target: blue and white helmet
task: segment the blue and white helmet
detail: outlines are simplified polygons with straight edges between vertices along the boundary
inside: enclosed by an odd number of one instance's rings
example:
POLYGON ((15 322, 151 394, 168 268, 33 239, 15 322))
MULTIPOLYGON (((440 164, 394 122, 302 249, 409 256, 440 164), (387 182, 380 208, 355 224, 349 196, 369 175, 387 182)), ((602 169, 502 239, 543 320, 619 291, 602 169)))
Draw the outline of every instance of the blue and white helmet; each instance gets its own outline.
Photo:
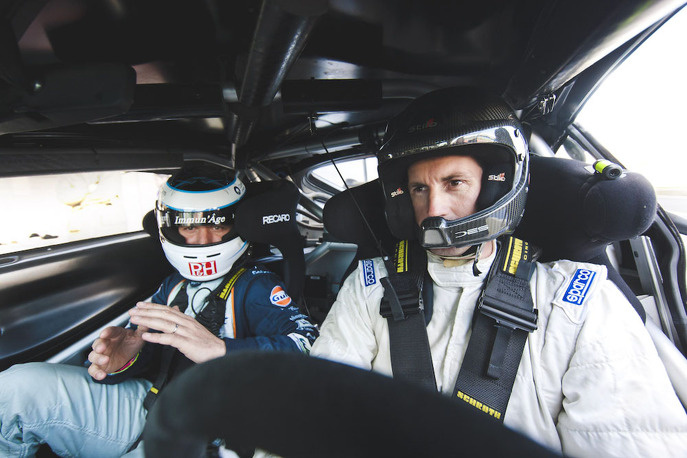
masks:
POLYGON ((156 206, 156 213, 162 247, 167 259, 182 276, 193 281, 209 281, 220 277, 228 273, 236 261, 248 248, 249 244, 238 236, 234 228, 234 217, 237 203, 245 196, 246 188, 233 170, 203 163, 185 166, 173 175, 168 180, 160 189, 156 206), (179 232, 179 228, 185 226, 216 226, 225 225, 231 228, 220 242, 202 245, 187 244, 185 239, 179 232))

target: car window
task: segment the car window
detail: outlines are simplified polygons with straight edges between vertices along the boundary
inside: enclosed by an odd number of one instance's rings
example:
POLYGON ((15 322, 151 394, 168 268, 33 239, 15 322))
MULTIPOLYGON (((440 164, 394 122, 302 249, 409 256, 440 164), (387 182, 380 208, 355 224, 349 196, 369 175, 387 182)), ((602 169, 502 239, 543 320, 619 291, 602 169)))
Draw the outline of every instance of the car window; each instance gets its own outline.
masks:
POLYGON ((142 230, 142 220, 144 215, 153 208, 159 187, 168 175, 140 172, 88 172, 82 173, 0 178, 0 193, 3 197, 0 206, 0 212, 7 219, 0 234, 0 254, 15 252, 69 242, 142 230))
POLYGON ((593 163, 596 158, 584 147, 576 140, 569 136, 566 137, 561 145, 557 150, 555 154, 559 157, 563 157, 573 159, 587 163, 593 163))
POLYGON ((336 166, 330 162, 320 166, 310 171, 310 181, 315 183, 327 185, 339 191, 343 191, 345 187, 341 177, 345 180, 347 187, 353 187, 358 186, 377 178, 377 160, 374 156, 344 161, 337 161, 336 166))
MULTIPOLYGON (((350 188, 358 186, 377 178, 377 157, 371 157, 359 157, 352 159, 336 161, 335 163, 328 161, 312 168, 305 173, 301 185, 301 192, 319 207, 323 208, 329 198, 335 194, 344 190, 346 186, 350 188)), ((323 229, 321 218, 313 214, 311 210, 298 206, 297 220, 302 231, 309 242, 315 243, 321 236, 323 229)))
POLYGON ((684 87, 687 70, 687 9, 683 9, 674 16, 652 35, 609 76, 590 98, 578 116, 576 122, 592 135, 628 169, 641 173, 648 178, 655 187, 659 203, 668 211, 687 218, 687 182, 682 173, 687 167, 687 144, 681 138, 684 131, 684 110, 687 105, 687 92, 684 87))

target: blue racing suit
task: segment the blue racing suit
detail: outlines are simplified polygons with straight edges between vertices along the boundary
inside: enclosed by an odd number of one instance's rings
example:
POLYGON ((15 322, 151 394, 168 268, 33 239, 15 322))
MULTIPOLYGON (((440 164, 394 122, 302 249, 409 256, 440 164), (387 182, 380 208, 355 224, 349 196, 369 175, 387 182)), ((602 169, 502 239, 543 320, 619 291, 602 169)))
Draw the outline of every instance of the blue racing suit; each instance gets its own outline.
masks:
MULTIPOLYGON (((160 371, 163 354, 173 352, 167 382, 193 363, 172 347, 146 343, 134 363, 125 370, 98 383, 88 375, 85 367, 44 363, 20 364, 0 373, 0 456, 33 456, 41 443, 47 443, 59 456, 80 456, 119 457, 128 451, 141 435, 146 419, 144 400, 160 371)), ((150 300, 155 303, 179 306, 186 314, 198 319, 218 291, 227 293, 225 303, 214 299, 213 310, 224 310, 224 320, 221 313, 214 314, 218 336, 224 340, 228 352, 246 349, 296 351, 308 352, 318 332, 284 290, 283 284, 276 275, 259 266, 248 267, 224 292, 224 283, 228 276, 207 282, 190 282, 177 273, 168 276, 150 300)), ((139 446, 131 455, 138 456, 143 452, 139 446)))
MULTIPOLYGON (((299 351, 308 354, 317 334, 317 328, 308 321, 308 317, 300 313, 297 305, 288 295, 281 280, 274 273, 257 264, 249 268, 238 277, 226 301, 224 324, 220 328, 219 337, 224 340, 227 352, 250 349, 255 350, 299 351)), ((223 283, 227 276, 208 282, 194 282, 185 279, 176 272, 166 278, 150 301, 157 304, 178 305, 180 295, 182 303, 188 301, 185 313, 191 316, 201 312, 208 303, 208 299, 223 283)), ((100 383, 113 384, 134 377, 142 377, 153 381, 159 369, 160 354, 164 345, 146 343, 135 363, 124 371, 107 377, 100 383)), ((169 375, 169 380, 194 363, 179 353, 169 375)))

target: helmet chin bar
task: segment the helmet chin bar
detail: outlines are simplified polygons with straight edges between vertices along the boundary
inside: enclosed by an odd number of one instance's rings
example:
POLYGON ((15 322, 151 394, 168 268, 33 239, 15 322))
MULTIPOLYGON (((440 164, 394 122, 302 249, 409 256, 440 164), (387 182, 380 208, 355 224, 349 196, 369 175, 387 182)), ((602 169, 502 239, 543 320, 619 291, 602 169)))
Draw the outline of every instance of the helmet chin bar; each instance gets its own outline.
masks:
POLYGON ((428 217, 421 223, 418 236, 421 245, 425 248, 441 248, 470 246, 492 240, 504 234, 513 232, 519 223, 525 209, 528 169, 521 175, 517 187, 489 208, 476 213, 467 217, 448 221, 441 217, 428 217))
POLYGON ((235 237, 231 240, 217 244, 207 245, 178 245, 167 239, 161 234, 162 248, 170 264, 185 278, 192 281, 210 281, 227 274, 238 259, 248 248, 249 244, 239 237, 235 237))

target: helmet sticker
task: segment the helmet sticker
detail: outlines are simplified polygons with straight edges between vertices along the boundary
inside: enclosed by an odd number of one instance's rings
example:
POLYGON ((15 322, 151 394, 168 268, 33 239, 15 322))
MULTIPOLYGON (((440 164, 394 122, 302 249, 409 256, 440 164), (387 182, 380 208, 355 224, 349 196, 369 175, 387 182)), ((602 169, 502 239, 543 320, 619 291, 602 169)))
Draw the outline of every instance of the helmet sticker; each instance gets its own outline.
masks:
POLYGON ((205 277, 217 274, 216 262, 214 261, 198 262, 188 262, 189 272, 192 276, 205 277))
POLYGON ((419 124, 413 125, 411 125, 408 129, 408 133, 412 133, 416 132, 430 128, 436 127, 439 123, 433 118, 431 118, 425 122, 419 124))
POLYGON ((471 228, 463 231, 459 231, 455 233, 454 237, 457 238, 461 238, 466 236, 475 234, 489 230, 489 226, 485 224, 485 225, 480 226, 475 228, 471 228))
POLYGON ((270 297, 270 302, 275 305, 281 307, 285 307, 291 304, 291 298, 284 290, 281 286, 276 286, 271 290, 270 297))
POLYGON ((174 224, 186 225, 212 224, 217 225, 225 223, 227 217, 223 216, 217 215, 213 212, 209 217, 202 216, 196 217, 187 217, 176 215, 175 218, 174 224))
POLYGON ((497 174, 489 175, 488 177, 488 181, 499 181, 503 182, 506 181, 505 174, 504 172, 499 173, 501 174, 495 175, 497 174))
POLYGON ((404 192, 399 186, 395 191, 391 192, 391 197, 396 197, 399 195, 405 194, 404 193, 404 192))

